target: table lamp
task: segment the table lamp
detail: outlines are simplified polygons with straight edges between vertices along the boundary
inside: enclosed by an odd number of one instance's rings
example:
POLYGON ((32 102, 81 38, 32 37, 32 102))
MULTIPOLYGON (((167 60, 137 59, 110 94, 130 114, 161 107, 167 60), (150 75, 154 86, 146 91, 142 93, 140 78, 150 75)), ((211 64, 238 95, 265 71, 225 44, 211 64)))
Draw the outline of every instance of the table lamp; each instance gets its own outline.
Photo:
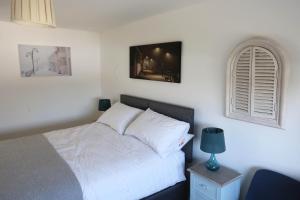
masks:
POLYGON ((110 99, 100 99, 99 102, 98 110, 100 111, 104 111, 108 110, 111 106, 111 102, 110 99))
POLYGON ((209 127, 210 128, 205 128, 202 130, 201 141, 200 149, 205 152, 207 153, 211 153, 210 159, 206 162, 206 168, 209 170, 213 171, 217 171, 220 167, 220 166, 216 159, 215 154, 222 153, 226 150, 225 143, 224 135, 224 131, 223 130, 219 128, 209 127))

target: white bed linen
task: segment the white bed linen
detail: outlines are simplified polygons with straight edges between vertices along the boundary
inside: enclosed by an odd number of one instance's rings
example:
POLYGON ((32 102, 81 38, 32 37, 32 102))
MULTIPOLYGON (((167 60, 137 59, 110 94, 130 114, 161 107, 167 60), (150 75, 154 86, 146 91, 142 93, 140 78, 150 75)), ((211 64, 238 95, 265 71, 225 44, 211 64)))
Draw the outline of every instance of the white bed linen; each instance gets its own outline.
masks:
POLYGON ((97 123, 90 124, 68 129, 49 132, 44 134, 49 141, 61 156, 69 165, 76 176, 81 186, 85 200, 126 200, 139 199, 150 195, 179 182, 185 180, 184 171, 184 153, 180 151, 171 155, 166 158, 162 158, 157 154, 148 146, 131 136, 123 136, 104 124, 97 123))

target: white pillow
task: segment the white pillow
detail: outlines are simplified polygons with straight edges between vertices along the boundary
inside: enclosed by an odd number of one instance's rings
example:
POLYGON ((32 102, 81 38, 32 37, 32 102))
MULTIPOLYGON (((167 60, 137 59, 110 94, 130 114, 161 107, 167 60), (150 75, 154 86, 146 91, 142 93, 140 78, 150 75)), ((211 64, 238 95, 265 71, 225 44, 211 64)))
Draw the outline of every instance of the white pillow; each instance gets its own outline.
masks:
POLYGON ((131 107, 126 105, 118 102, 119 103, 116 103, 109 109, 101 115, 97 121, 98 122, 105 124, 109 126, 115 130, 120 134, 123 134, 125 130, 128 126, 137 116, 143 112, 144 111, 133 107, 131 107))
POLYGON ((195 135, 186 133, 179 141, 178 146, 178 150, 182 149, 194 136, 195 135))
POLYGON ((144 143, 148 145, 163 158, 176 151, 178 151, 178 147, 180 139, 188 132, 190 126, 189 123, 183 122, 166 116, 155 112, 150 109, 148 109, 139 116, 136 120, 131 123, 125 132, 125 134, 134 136, 140 140, 144 143))

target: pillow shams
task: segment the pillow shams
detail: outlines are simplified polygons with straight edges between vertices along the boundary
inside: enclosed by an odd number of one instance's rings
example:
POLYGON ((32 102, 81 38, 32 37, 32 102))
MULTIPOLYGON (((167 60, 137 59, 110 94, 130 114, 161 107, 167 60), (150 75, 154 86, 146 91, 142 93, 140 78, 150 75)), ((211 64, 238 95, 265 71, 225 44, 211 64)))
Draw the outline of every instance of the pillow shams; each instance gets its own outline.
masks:
POLYGON ((183 136, 184 137, 180 139, 178 146, 178 150, 182 149, 190 140, 193 140, 191 139, 195 136, 193 134, 189 134, 187 133, 183 136))
POLYGON ((151 109, 147 109, 146 111, 139 116, 136 120, 131 123, 125 132, 125 134, 134 136, 140 140, 144 143, 148 145, 163 158, 174 152, 179 150, 179 142, 188 131, 190 126, 188 123, 171 118, 153 111, 151 109))
POLYGON ((128 126, 137 116, 143 112, 144 111, 133 107, 131 107, 126 105, 118 102, 119 103, 116 103, 109 109, 101 115, 97 121, 98 122, 108 125, 120 134, 123 134, 125 130, 128 126))

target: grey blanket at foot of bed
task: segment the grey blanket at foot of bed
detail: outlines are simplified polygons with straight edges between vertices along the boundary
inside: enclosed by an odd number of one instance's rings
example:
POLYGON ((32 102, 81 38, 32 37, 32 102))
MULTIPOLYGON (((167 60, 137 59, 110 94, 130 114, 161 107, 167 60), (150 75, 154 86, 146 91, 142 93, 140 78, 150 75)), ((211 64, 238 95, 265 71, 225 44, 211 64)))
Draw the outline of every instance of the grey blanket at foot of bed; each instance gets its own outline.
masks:
POLYGON ((0 141, 0 199, 3 200, 83 200, 81 188, 78 181, 68 165, 59 155, 45 137, 41 135, 26 137, 10 140, 0 141))

